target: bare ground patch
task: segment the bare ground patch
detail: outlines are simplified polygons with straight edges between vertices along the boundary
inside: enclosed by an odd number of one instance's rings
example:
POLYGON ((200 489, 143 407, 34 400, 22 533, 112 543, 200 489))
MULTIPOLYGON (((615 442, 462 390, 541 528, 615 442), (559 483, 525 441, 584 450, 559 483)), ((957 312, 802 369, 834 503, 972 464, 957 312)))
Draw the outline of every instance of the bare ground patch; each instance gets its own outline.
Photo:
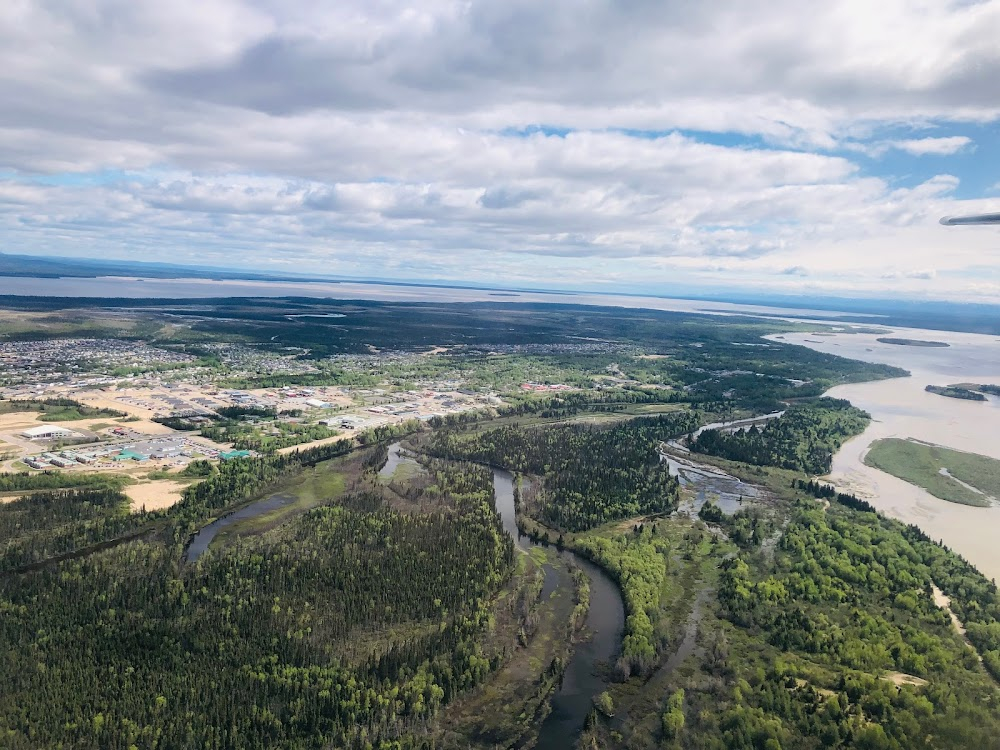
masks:
POLYGON ((37 420, 41 413, 37 411, 25 411, 23 412, 13 412, 4 414, 0 414, 0 431, 16 431, 29 428, 41 423, 37 420))
POLYGON ((889 672, 881 676, 881 679, 891 682, 898 687, 905 685, 920 687, 928 684, 927 680, 909 674, 898 672, 889 672))
POLYGON ((278 450, 277 453, 282 454, 287 454, 309 449, 324 445, 338 442, 352 438, 357 434, 357 430, 347 430, 330 437, 286 447, 278 450))
POLYGON ((182 497, 182 493, 188 484, 169 479, 164 479, 143 483, 139 483, 127 486, 124 491, 130 500, 130 504, 132 512, 138 512, 143 509, 150 511, 168 508, 177 503, 182 497))

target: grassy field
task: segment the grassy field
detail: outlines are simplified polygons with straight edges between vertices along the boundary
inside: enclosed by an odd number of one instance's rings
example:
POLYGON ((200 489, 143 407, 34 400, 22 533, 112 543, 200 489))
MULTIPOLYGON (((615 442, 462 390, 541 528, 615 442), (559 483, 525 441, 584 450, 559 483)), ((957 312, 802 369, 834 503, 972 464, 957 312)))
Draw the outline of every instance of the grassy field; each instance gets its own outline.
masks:
POLYGON ((865 463, 925 489, 934 496, 951 502, 987 508, 1000 496, 1000 461, 989 457, 950 449, 909 440, 891 438, 875 441, 865 458, 865 463))
POLYGON ((343 460, 326 461, 286 479, 268 490, 268 495, 285 494, 295 496, 294 502, 271 511, 234 523, 219 532, 212 544, 219 547, 227 544, 236 537, 259 534, 274 528, 309 509, 337 498, 344 492, 347 472, 343 460))
POLYGON ((122 417, 125 413, 115 410, 98 408, 85 405, 71 400, 50 399, 48 400, 12 400, 0 402, 0 414, 31 413, 39 412, 37 419, 42 422, 62 422, 105 417, 110 418, 122 417))

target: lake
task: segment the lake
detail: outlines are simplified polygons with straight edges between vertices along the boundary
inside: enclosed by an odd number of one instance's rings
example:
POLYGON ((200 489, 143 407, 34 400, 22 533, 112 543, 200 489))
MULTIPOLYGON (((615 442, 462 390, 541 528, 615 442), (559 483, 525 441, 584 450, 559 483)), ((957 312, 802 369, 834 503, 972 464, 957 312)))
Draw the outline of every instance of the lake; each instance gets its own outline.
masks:
POLYGON ((925 391, 925 385, 946 385, 959 382, 1000 383, 1000 338, 985 335, 909 329, 893 329, 893 337, 945 342, 948 348, 901 346, 876 341, 886 334, 859 334, 843 333, 820 337, 792 332, 771 338, 854 359, 900 366, 912 372, 912 377, 884 381, 838 386, 828 391, 828 396, 847 399, 873 416, 873 422, 863 434, 847 442, 835 456, 829 480, 840 489, 863 497, 888 516, 917 525, 934 540, 940 540, 970 561, 988 577, 1000 580, 1000 546, 996 540, 1000 527, 1000 508, 978 508, 947 502, 901 480, 864 464, 863 459, 873 441, 886 437, 912 438, 1000 459, 1000 399, 993 397, 983 403, 942 397, 925 391))

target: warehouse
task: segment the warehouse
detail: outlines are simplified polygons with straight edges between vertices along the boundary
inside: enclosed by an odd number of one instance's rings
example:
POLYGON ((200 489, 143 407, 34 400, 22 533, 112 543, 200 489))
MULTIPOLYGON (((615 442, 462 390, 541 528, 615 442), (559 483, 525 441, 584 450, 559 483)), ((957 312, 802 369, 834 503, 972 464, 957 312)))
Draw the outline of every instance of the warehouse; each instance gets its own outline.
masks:
POLYGON ((231 451, 223 451, 219 453, 219 458, 223 461, 227 461, 242 458, 249 457, 252 455, 250 451, 246 450, 233 450, 231 451))
POLYGON ((80 436, 71 430, 62 427, 51 425, 43 425, 22 431, 21 436, 31 440, 45 440, 61 438, 74 438, 80 436))
POLYGON ((112 460, 117 461, 133 460, 141 462, 149 459, 149 455, 144 454, 131 450, 127 449, 112 458, 112 460))

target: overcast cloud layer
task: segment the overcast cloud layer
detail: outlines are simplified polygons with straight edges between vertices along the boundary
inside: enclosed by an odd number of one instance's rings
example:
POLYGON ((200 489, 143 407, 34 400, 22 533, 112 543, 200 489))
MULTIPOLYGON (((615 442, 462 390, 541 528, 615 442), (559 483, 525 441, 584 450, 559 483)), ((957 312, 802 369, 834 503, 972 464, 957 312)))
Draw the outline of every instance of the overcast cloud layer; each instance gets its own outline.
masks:
POLYGON ((362 276, 667 291, 675 284, 1000 301, 1000 230, 987 227, 941 227, 941 215, 1000 210, 1000 2, 906 0, 805 2, 798 0, 614 0, 357 2, 353 0, 5 0, 0 9, 0 252, 137 259, 362 276))

